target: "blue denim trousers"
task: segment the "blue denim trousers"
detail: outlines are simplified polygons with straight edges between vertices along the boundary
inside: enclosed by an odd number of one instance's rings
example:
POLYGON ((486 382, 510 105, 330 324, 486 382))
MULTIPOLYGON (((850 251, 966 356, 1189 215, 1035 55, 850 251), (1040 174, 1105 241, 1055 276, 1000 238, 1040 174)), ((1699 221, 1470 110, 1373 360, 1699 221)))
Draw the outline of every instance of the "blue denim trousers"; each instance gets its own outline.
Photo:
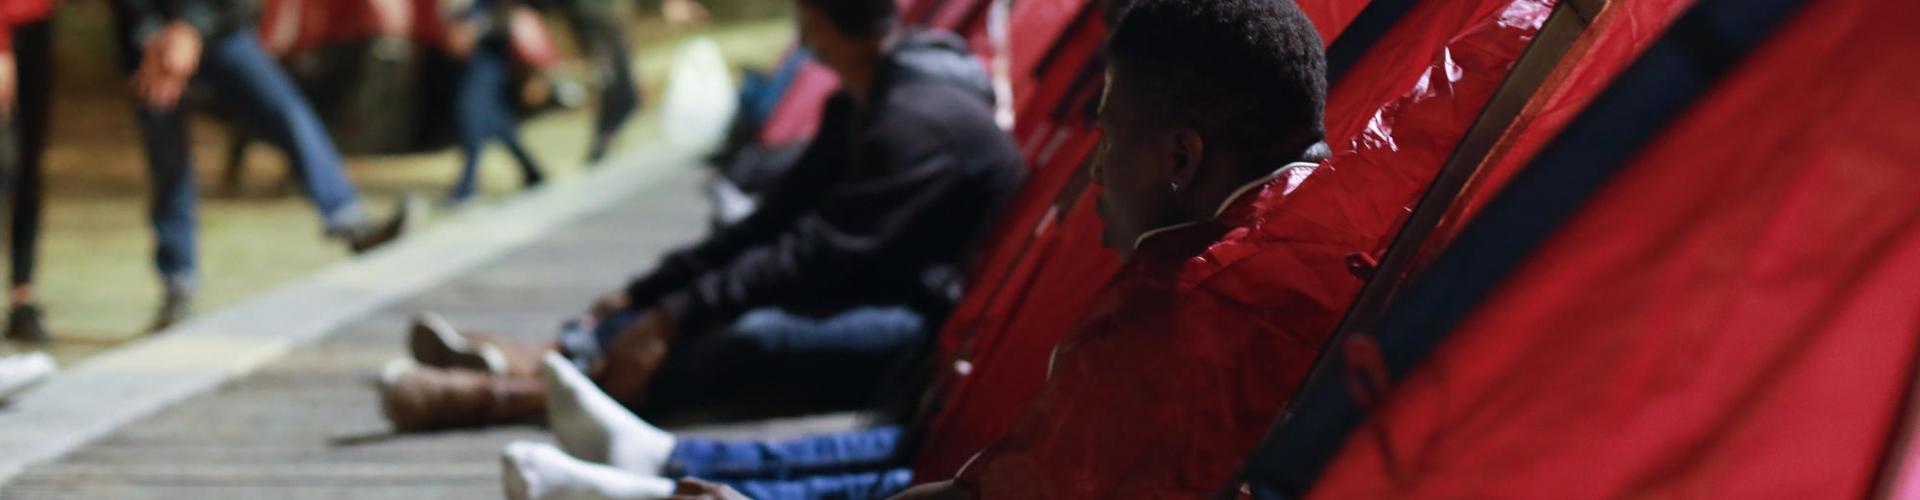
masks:
MULTIPOLYGON (((340 154, 313 109, 283 69, 263 51, 253 30, 243 30, 207 41, 193 84, 211 90, 210 95, 232 110, 250 132, 285 151, 299 180, 330 232, 344 230, 365 220, 354 188, 345 174, 340 154)), ((155 110, 140 104, 136 110, 138 126, 143 136, 152 185, 150 221, 159 242, 154 261, 168 285, 191 289, 196 280, 196 213, 197 195, 185 109, 155 110)))

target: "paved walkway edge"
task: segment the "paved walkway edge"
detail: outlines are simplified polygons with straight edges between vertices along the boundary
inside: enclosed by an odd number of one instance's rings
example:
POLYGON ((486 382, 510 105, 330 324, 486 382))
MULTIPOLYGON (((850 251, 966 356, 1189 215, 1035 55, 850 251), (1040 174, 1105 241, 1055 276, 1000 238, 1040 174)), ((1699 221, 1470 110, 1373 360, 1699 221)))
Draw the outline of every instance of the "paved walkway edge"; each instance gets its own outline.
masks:
POLYGON ((658 145, 626 156, 619 166, 603 167, 496 206, 478 206, 428 227, 390 247, 319 271, 303 280, 203 316, 164 333, 140 340, 85 360, 0 409, 0 489, 29 465, 51 460, 177 402, 214 389, 298 347, 321 338, 356 319, 489 262, 566 223, 604 209, 668 176, 688 173, 698 156, 684 149, 658 145))

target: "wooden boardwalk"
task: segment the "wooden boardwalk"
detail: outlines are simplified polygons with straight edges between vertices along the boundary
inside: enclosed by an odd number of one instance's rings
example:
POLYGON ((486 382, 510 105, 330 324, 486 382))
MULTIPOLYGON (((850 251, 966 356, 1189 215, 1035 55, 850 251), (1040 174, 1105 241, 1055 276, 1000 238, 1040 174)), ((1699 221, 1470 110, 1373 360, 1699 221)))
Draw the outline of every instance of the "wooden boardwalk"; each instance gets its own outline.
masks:
MULTIPOLYGON (((706 206, 697 189, 698 175, 691 171, 669 177, 609 209, 553 230, 547 237, 469 275, 435 287, 357 321, 250 374, 129 425, 54 462, 31 466, 0 490, 0 499, 99 498, 446 499, 499 498, 498 453, 507 441, 550 438, 533 425, 419 435, 392 435, 379 413, 372 378, 387 360, 406 355, 402 341, 408 318, 419 310, 439 311, 460 325, 489 329, 529 342, 549 337, 561 319, 577 313, 597 295, 615 289, 654 261, 662 252, 698 236, 704 230, 706 206)), ((695 429, 705 434, 762 435, 840 429, 854 424, 852 415, 831 415, 724 428, 695 429)))

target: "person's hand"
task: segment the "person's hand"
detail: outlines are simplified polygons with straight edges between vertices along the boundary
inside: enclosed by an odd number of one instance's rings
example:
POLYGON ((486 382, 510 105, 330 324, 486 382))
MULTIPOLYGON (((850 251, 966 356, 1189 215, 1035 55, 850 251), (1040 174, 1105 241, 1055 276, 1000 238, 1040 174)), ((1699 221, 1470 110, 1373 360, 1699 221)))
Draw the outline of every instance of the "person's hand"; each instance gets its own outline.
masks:
POLYGON ((173 109, 186 89, 191 77, 197 69, 203 50, 203 40, 200 33, 190 25, 177 21, 168 24, 150 36, 145 42, 142 63, 136 71, 133 82, 135 93, 146 106, 155 109, 173 109))
POLYGON ((636 407, 643 402, 652 379, 664 363, 675 328, 671 317, 659 310, 651 310, 633 318, 633 322, 615 335, 604 347, 603 357, 590 372, 591 378, 608 394, 629 407, 636 407))
POLYGON ((0 121, 11 117, 11 111, 17 97, 17 79, 15 59, 12 53, 0 53, 0 121))
POLYGON ((662 17, 671 28, 684 28, 695 27, 706 24, 710 17, 708 10, 701 4, 694 0, 663 0, 661 7, 662 17))
POLYGON ((624 290, 620 290, 601 297, 594 302, 588 313, 595 322, 602 321, 612 315, 629 307, 631 302, 630 295, 624 290))
POLYGON ((678 482, 677 487, 671 499, 676 500, 751 500, 731 487, 694 478, 683 478, 678 482))
POLYGON ((449 55, 458 60, 464 60, 468 58, 475 52, 478 42, 478 28, 473 22, 459 22, 449 25, 446 36, 446 45, 449 55))
POLYGON ((676 337, 678 333, 674 318, 660 309, 652 309, 641 314, 628 326, 617 335, 619 337, 654 338, 670 340, 676 337))

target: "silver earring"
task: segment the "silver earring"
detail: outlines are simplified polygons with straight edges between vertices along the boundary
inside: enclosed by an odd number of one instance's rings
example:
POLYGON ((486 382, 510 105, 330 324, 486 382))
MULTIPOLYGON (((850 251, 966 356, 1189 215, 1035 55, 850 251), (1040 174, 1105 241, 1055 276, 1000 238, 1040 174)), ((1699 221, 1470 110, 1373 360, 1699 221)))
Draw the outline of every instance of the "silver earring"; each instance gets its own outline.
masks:
POLYGON ((1177 182, 1169 182, 1170 186, 1173 191, 1177 191, 1179 190, 1179 186, 1177 182))

